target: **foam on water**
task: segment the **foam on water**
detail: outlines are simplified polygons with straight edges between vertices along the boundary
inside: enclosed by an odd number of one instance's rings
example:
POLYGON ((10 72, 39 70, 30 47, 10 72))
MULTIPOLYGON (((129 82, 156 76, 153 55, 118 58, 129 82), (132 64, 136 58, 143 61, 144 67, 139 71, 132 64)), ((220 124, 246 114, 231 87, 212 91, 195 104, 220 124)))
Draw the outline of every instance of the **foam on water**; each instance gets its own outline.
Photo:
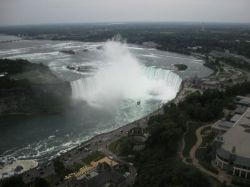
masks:
POLYGON ((151 53, 152 54, 147 54, 141 56, 152 58, 159 58, 159 57, 151 53))
POLYGON ((33 59, 38 60, 36 59, 42 60, 46 60, 46 59, 58 56, 59 52, 49 52, 45 53, 45 52, 43 53, 32 53, 26 54, 14 55, 10 57, 7 58, 12 59, 20 59, 20 58, 24 59, 33 60, 33 59))

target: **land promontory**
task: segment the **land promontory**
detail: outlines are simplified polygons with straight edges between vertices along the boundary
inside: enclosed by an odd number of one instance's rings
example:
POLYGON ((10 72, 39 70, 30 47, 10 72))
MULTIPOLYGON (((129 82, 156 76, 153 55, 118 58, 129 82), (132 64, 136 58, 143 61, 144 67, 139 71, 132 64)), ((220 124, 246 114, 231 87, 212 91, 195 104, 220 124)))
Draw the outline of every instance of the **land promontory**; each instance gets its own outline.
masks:
POLYGON ((60 79, 46 66, 42 64, 35 64, 30 62, 26 60, 19 59, 15 60, 4 59, 0 59, 0 115, 21 114, 29 115, 36 114, 47 113, 56 113, 61 112, 66 109, 70 101, 71 89, 70 84, 60 79))

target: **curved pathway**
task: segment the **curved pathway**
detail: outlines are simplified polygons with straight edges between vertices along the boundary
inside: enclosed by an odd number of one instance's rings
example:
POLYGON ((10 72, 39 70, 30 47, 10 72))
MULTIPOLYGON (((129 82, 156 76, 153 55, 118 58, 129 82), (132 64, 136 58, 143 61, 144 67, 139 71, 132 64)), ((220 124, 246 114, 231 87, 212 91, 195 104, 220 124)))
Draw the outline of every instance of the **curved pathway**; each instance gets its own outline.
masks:
POLYGON ((202 126, 197 129, 196 130, 196 134, 197 140, 195 144, 191 149, 189 154, 192 161, 193 166, 194 166, 202 172, 216 179, 222 183, 226 182, 227 186, 228 185, 231 183, 231 179, 230 178, 225 172, 221 171, 220 170, 218 174, 216 174, 208 170, 201 165, 200 165, 199 161, 196 156, 197 149, 199 148, 202 143, 202 136, 201 134, 202 130, 212 125, 208 124, 203 126, 202 126))
POLYGON ((199 148, 202 143, 202 138, 201 131, 206 128, 210 126, 210 124, 209 124, 202 126, 197 129, 196 130, 196 134, 197 140, 195 144, 191 149, 189 154, 191 159, 192 159, 192 164, 197 168, 208 175, 213 177, 217 179, 217 175, 206 169, 201 165, 200 165, 199 161, 196 156, 197 149, 199 148))

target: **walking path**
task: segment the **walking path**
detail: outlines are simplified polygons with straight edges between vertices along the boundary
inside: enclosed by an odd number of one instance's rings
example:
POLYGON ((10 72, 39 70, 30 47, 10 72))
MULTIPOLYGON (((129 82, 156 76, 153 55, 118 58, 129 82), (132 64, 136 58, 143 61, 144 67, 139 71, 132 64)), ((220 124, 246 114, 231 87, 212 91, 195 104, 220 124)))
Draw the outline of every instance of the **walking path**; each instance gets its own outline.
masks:
MULTIPOLYGON (((211 124, 207 124, 198 128, 195 133, 196 135, 197 140, 195 144, 191 149, 189 155, 192 161, 191 163, 188 163, 182 153, 180 153, 180 156, 182 160, 185 164, 191 164, 202 172, 208 175, 221 182, 222 183, 226 182, 227 185, 231 184, 231 178, 223 171, 219 171, 218 175, 208 170, 202 166, 199 162, 199 161, 196 156, 196 153, 200 146, 201 146, 202 142, 203 139, 201 134, 202 130, 210 126, 211 126, 211 124)), ((181 151, 182 152, 183 152, 185 146, 184 135, 183 137, 181 151)))
POLYGON ((217 175, 206 169, 201 165, 200 165, 199 161, 196 156, 197 149, 199 148, 202 143, 202 138, 201 131, 206 128, 210 126, 210 124, 209 124, 202 126, 197 129, 196 130, 196 134, 197 140, 195 144, 191 149, 189 154, 191 159, 192 159, 192 164, 201 171, 208 175, 213 177, 217 179, 217 175))

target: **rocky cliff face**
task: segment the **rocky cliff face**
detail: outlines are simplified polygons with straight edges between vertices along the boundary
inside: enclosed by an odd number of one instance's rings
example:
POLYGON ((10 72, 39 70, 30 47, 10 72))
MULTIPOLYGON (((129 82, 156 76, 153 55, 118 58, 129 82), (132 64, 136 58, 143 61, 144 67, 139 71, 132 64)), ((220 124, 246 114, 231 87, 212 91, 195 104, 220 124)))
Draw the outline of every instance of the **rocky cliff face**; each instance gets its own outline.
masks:
POLYGON ((33 64, 27 61, 23 60, 12 60, 0 59, 0 79, 0 115, 17 114, 26 114, 51 113, 55 113, 60 112, 67 108, 70 101, 71 91, 70 84, 59 79, 51 72, 49 68, 43 65, 39 64, 33 64))

